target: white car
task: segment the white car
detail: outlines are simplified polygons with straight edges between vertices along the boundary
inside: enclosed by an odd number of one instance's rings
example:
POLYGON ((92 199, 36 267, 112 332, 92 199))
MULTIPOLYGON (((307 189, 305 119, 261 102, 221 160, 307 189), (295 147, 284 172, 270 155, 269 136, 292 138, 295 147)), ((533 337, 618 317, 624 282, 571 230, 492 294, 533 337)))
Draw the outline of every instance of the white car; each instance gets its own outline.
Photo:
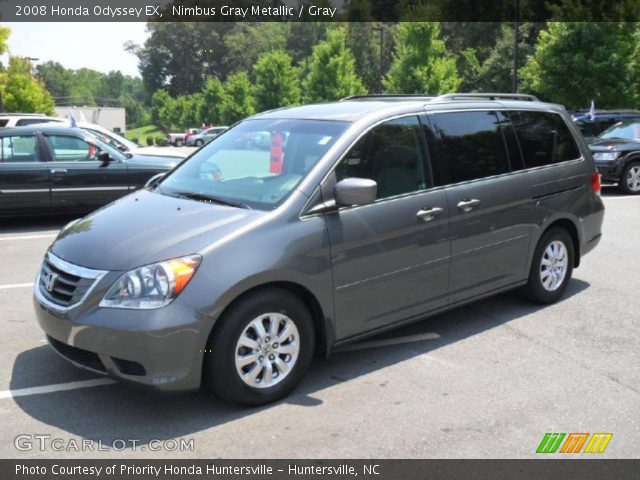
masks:
POLYGON ((43 114, 31 113, 0 113, 0 127, 8 127, 6 128, 24 126, 42 123, 61 123, 65 121, 64 119, 53 117, 49 117, 43 114))

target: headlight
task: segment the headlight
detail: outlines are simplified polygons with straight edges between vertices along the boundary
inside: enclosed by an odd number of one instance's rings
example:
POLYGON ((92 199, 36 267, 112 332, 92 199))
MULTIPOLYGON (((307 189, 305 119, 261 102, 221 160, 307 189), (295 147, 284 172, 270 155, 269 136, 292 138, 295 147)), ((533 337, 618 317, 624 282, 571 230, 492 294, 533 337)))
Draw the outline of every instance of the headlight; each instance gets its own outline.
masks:
POLYGON ((100 303, 99 307, 134 309, 154 309, 162 307, 170 303, 182 292, 193 276, 201 260, 200 255, 193 255, 157 263, 137 268, 126 273, 119 278, 109 290, 100 303))
POLYGON ((615 160, 620 154, 620 152, 598 152, 593 155, 594 160, 609 161, 615 160))

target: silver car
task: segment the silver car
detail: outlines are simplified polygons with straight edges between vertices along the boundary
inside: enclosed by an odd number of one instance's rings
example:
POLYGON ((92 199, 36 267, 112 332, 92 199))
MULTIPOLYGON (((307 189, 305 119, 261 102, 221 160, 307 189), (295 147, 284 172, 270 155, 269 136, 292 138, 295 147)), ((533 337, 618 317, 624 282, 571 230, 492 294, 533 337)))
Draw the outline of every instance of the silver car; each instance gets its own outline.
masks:
POLYGON ((260 405, 284 397, 301 381, 315 355, 327 356, 334 347, 492 295, 516 288, 540 305, 560 300, 583 257, 599 243, 604 212, 596 166, 581 135, 561 108, 524 95, 471 95, 428 97, 364 96, 339 102, 282 109, 256 115, 235 125, 158 181, 64 228, 47 252, 33 292, 37 318, 54 350, 76 365, 109 376, 166 391, 193 390, 205 385, 224 399, 244 405, 260 405), (247 138, 270 131, 271 149, 247 148, 247 138))
POLYGON ((228 129, 230 127, 222 126, 217 127, 213 127, 202 131, 194 135, 189 136, 186 141, 186 146, 197 146, 199 147, 210 141, 228 129))

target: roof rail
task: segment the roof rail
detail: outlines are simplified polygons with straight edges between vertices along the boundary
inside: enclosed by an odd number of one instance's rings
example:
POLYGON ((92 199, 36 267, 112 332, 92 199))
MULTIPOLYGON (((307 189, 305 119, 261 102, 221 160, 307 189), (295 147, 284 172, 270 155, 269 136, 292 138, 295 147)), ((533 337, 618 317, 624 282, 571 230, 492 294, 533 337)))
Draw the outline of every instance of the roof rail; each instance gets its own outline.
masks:
POLYGON ((506 93, 453 93, 451 94, 446 94, 438 96, 435 100, 449 100, 453 101, 458 100, 471 100, 476 99, 499 100, 519 100, 524 101, 539 102, 540 100, 533 95, 528 94, 506 93))
POLYGON ((422 94, 362 94, 360 95, 353 95, 340 99, 340 101, 356 100, 367 99, 401 99, 412 100, 410 99, 419 100, 421 99, 426 100, 431 100, 436 97, 432 95, 422 94))

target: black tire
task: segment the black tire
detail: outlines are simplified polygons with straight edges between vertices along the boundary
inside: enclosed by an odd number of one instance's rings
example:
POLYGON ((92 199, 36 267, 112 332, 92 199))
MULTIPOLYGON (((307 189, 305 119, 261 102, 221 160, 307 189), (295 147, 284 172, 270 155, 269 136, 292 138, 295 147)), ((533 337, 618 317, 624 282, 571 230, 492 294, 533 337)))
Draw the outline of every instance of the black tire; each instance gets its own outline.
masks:
POLYGON ((175 146, 178 147, 182 147, 184 144, 183 140, 176 140, 175 142, 175 146))
POLYGON ((542 304, 547 304, 556 302, 562 297, 572 276, 575 254, 573 241, 567 230, 557 227, 549 230, 541 237, 535 250, 527 284, 522 289, 522 293, 530 300, 535 303, 542 304), (542 262, 546 250, 553 242, 561 242, 564 246, 566 250, 567 263, 565 275, 560 284, 552 290, 547 289, 543 283, 541 277, 542 262))
POLYGON ((307 307, 299 298, 287 290, 276 288, 270 288, 247 295, 232 305, 215 326, 208 343, 204 357, 203 382, 207 388, 226 401, 245 406, 255 406, 267 404, 285 397, 299 384, 309 367, 314 356, 315 338, 315 331, 312 317, 307 307), (256 318, 271 312, 286 315, 295 325, 299 334, 299 348, 297 359, 291 368, 281 381, 270 387, 258 388, 248 385, 241 377, 236 368, 236 352, 238 341, 248 325, 256 318))
POLYGON ((640 169, 640 161, 633 161, 628 163, 623 170, 618 186, 623 193, 630 195, 636 195, 640 194, 640 188, 634 190, 627 184, 627 179, 632 169, 640 169))
POLYGON ((195 146, 199 147, 203 145, 204 141, 199 139, 195 141, 195 146))

